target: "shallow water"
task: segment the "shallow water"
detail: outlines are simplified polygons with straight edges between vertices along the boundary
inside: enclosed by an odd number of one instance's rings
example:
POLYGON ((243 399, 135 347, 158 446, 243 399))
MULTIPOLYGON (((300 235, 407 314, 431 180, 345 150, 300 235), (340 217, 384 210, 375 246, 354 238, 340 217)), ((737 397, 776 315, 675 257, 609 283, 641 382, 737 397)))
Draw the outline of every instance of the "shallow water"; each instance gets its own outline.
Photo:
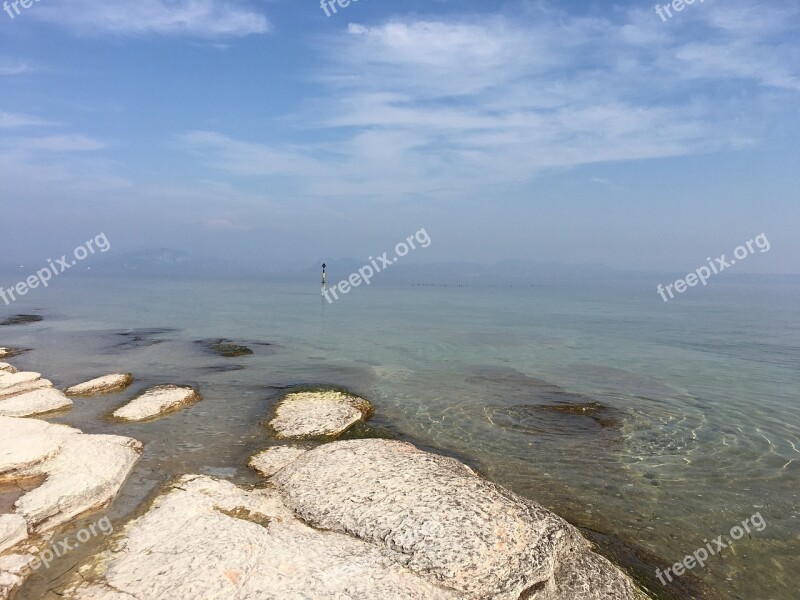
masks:
MULTIPOLYGON (((259 481, 246 467, 248 457, 271 443, 263 421, 287 387, 307 384, 344 386, 370 399, 377 408, 374 424, 399 437, 461 456, 486 476, 552 508, 576 523, 614 535, 673 564, 760 510, 768 527, 753 532, 694 573, 728 598, 796 600, 800 582, 800 304, 799 286, 718 284, 664 305, 649 281, 624 286, 485 288, 373 287, 356 289, 331 306, 322 300, 314 286, 252 282, 170 282, 72 278, 2 310, 0 316, 39 311, 46 319, 40 323, 0 328, 0 344, 33 349, 11 360, 18 367, 40 371, 60 387, 108 372, 131 371, 137 377, 133 386, 119 395, 76 400, 73 410, 50 419, 88 431, 131 435, 145 443, 145 454, 109 513, 118 525, 164 482, 184 473, 204 472, 250 485, 259 481), (106 416, 137 391, 159 383, 192 384, 204 394, 202 402, 159 421, 135 425, 110 422, 106 416), (193 342, 223 337, 253 348, 252 356, 221 358, 193 342), (541 405, 601 405, 585 413, 542 410, 541 405)), ((38 598, 81 560, 80 551, 36 576, 19 598, 38 598)))

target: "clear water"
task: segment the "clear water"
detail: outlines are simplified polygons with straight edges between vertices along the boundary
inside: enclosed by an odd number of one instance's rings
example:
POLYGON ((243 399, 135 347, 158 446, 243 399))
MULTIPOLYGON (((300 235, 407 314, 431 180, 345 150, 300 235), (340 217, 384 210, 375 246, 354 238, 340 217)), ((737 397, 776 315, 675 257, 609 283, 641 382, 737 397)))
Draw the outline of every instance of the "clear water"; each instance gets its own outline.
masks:
MULTIPOLYGON (((40 371, 60 387, 108 372, 132 371, 138 380, 125 394, 77 401, 71 412, 50 419, 86 430, 133 436, 147 444, 144 456, 109 513, 120 523, 164 482, 182 473, 201 472, 228 477, 241 484, 258 481, 245 465, 249 456, 271 443, 263 422, 287 385, 328 384, 346 387, 370 399, 378 408, 374 423, 402 438, 460 456, 491 479, 552 508, 575 523, 605 532, 673 564, 758 511, 768 523, 694 573, 726 598, 796 600, 800 582, 800 287, 793 285, 740 285, 723 282, 665 305, 654 292, 654 280, 625 286, 484 288, 388 286, 356 289, 331 306, 324 302, 315 286, 258 282, 138 281, 72 278, 2 309, 0 316, 39 309, 47 319, 39 324, 0 328, 0 344, 34 349, 12 360, 20 367, 40 371), (107 421, 107 414, 140 389, 158 383, 194 384, 205 400, 179 413, 151 424, 127 425, 107 421), (194 340, 223 337, 251 345, 256 355, 224 359, 207 353, 194 340), (603 405, 602 418, 540 410, 539 405, 565 402, 603 405), (119 332, 139 328, 173 328, 135 341, 119 332)), ((59 576, 80 561, 75 556, 32 580, 20 597, 40 598, 59 576)))

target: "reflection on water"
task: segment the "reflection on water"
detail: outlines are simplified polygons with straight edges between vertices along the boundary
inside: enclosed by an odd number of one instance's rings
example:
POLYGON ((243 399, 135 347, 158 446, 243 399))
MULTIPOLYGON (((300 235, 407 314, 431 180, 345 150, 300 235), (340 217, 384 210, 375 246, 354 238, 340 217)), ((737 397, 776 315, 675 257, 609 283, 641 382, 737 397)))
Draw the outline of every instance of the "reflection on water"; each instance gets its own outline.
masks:
MULTIPOLYGON (((165 482, 184 473, 204 472, 250 486, 260 481, 246 466, 250 456, 272 442, 264 425, 276 400, 294 385, 341 385, 371 400, 378 409, 373 423, 379 431, 460 456, 487 476, 556 510, 573 521, 616 536, 673 563, 759 510, 769 524, 765 531, 750 535, 698 574, 728 598, 794 600, 800 584, 800 502, 797 485, 800 478, 800 342, 798 290, 780 285, 758 294, 727 284, 667 307, 651 299, 651 290, 559 289, 364 288, 333 305, 319 304, 318 289, 255 283, 112 282, 68 280, 38 296, 46 321, 0 330, 0 344, 34 349, 12 360, 20 368, 39 370, 61 387, 109 372, 134 372, 135 384, 120 394, 75 400, 74 410, 51 419, 89 432, 128 435, 145 442, 144 456, 108 514, 119 525, 165 482), (203 393, 202 402, 161 420, 142 424, 115 423, 106 416, 144 388, 165 383, 193 385, 203 393), (254 354, 231 357, 213 356, 196 340, 223 339, 252 348, 254 354)), ((72 555, 36 577, 19 597, 38 598, 81 559, 72 555)))

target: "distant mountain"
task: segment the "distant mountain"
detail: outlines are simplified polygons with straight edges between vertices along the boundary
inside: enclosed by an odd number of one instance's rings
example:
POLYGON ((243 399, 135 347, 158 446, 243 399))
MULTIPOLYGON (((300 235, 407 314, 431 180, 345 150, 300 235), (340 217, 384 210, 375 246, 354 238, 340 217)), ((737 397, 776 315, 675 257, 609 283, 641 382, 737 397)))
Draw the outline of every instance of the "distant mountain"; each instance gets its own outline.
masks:
POLYGON ((122 254, 101 259, 93 266, 93 270, 103 273, 124 273, 134 275, 150 276, 165 275, 177 276, 182 274, 195 276, 231 274, 238 273, 242 274, 247 271, 236 263, 216 259, 200 258, 179 250, 163 248, 157 248, 122 254))

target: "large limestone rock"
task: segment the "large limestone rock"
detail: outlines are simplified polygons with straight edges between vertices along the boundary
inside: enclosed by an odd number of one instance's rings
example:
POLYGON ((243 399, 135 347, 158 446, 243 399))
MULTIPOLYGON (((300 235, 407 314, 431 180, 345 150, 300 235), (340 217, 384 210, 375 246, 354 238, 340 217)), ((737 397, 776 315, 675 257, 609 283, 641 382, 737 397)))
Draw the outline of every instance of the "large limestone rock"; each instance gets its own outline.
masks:
POLYGON ((72 401, 57 389, 45 387, 0 400, 0 416, 13 417, 26 417, 44 414, 72 407, 72 401))
POLYGON ((6 600, 31 573, 25 568, 34 559, 35 549, 30 548, 30 534, 42 535, 45 540, 52 536, 56 528, 86 512, 110 504, 141 454, 142 446, 137 440, 116 436, 83 434, 79 430, 38 420, 0 417, 0 483, 44 480, 40 485, 24 493, 14 504, 13 512, 0 515, 0 553, 20 545, 19 553, 0 556, 0 599, 6 600))
POLYGON ((164 385, 151 388, 144 393, 113 413, 113 417, 126 421, 145 421, 154 419, 179 410, 184 407, 200 400, 201 396, 197 391, 190 387, 171 385, 164 385))
POLYGON ((339 435, 356 423, 365 419, 372 410, 370 403, 362 398, 334 391, 295 393, 287 395, 279 405, 270 424, 280 438, 300 438, 339 435))
POLYGON ((267 449, 257 454, 250 459, 249 466, 265 477, 269 477, 275 474, 281 469, 295 460, 307 451, 307 449, 290 446, 276 446, 267 449))
POLYGON ((319 600, 380 599, 405 600, 456 600, 459 596, 419 577, 393 560, 386 550, 344 534, 318 531, 302 523, 286 508, 275 490, 268 489, 245 491, 228 482, 197 475, 182 477, 166 494, 159 497, 145 515, 130 523, 94 561, 95 570, 84 569, 67 585, 65 599, 98 600, 162 600, 168 598, 234 600, 291 599, 312 598, 319 600))
POLYGON ((67 388, 64 392, 69 395, 84 396, 103 394, 120 391, 128 387, 133 381, 133 376, 129 373, 123 374, 112 374, 96 378, 86 382, 67 388))
POLYGON ((272 478, 290 509, 313 527, 349 534, 389 551, 398 563, 434 583, 455 589, 462 598, 561 600, 638 600, 646 597, 619 569, 592 551, 589 542, 573 527, 547 509, 482 479, 459 461, 421 451, 409 444, 376 439, 345 441, 323 445, 300 456, 272 478))
POLYGON ((46 480, 38 487, 25 493, 16 501, 14 514, 24 517, 29 531, 38 533, 58 526, 85 512, 107 505, 114 497, 139 457, 143 446, 137 441, 126 437, 103 435, 87 435, 67 426, 51 424, 37 420, 0 417, 0 431, 4 432, 0 440, 0 482, 40 477, 46 480))

